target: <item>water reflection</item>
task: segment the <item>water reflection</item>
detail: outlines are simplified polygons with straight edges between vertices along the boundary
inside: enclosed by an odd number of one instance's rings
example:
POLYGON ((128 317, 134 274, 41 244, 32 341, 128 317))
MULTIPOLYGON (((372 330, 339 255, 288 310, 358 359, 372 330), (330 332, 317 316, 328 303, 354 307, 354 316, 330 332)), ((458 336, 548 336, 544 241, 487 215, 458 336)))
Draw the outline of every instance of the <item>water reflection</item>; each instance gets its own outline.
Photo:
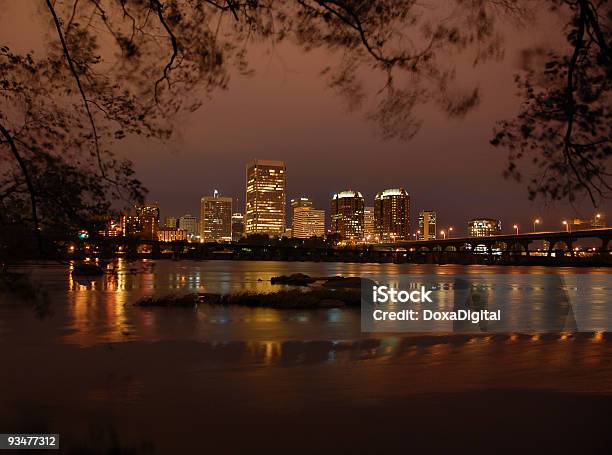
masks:
MULTIPOLYGON (((521 303, 522 287, 528 286, 534 295, 547 293, 541 279, 551 273, 572 274, 586 273, 590 276, 611 277, 606 270, 491 267, 438 266, 401 264, 367 264, 230 261, 144 261, 130 262, 119 260, 109 264, 110 272, 99 278, 75 278, 66 267, 32 267, 27 270, 49 291, 54 307, 53 329, 61 342, 83 345, 138 340, 154 341, 184 339, 202 341, 269 343, 265 348, 256 348, 266 353, 268 362, 278 359, 293 359, 292 350, 302 352, 299 343, 321 340, 325 345, 315 345, 302 354, 304 358, 333 362, 340 360, 347 349, 344 340, 355 340, 369 347, 358 356, 378 358, 380 352, 395 353, 404 342, 399 338, 382 337, 384 346, 375 346, 368 340, 372 335, 361 333, 359 311, 344 309, 279 311, 267 308, 222 307, 200 306, 197 310, 160 308, 144 309, 134 307, 133 303, 144 296, 191 292, 229 293, 234 292, 271 292, 287 287, 270 285, 270 277, 297 272, 315 276, 352 275, 365 276, 436 275, 451 283, 455 275, 486 277, 496 273, 518 278, 505 290, 508 301, 517 308, 509 317, 519 320, 529 308, 521 303), (281 350, 279 343, 298 342, 281 350)), ((593 314, 607 310, 608 286, 594 289, 593 314)), ((450 310, 455 305, 451 286, 440 295, 440 306, 450 310)), ((13 324, 7 323, 0 327, 0 336, 9 336, 19 329, 13 324)), ((413 349, 412 345, 407 351, 410 356, 413 349)))

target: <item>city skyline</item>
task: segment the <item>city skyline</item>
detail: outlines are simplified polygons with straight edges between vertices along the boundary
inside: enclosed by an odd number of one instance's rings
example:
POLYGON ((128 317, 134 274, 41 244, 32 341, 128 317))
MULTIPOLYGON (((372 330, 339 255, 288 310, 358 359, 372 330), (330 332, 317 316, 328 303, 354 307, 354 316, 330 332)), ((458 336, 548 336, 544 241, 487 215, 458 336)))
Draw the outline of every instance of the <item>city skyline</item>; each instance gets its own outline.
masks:
MULTIPOLYGON (((581 218, 577 216, 563 216, 558 219, 548 219, 537 213, 530 214, 528 223, 520 223, 502 215, 492 215, 483 210, 479 211, 476 216, 466 217, 454 223, 446 222, 443 214, 436 208, 424 208, 417 201, 412 201, 412 193, 409 188, 405 190, 401 185, 398 189, 385 189, 377 191, 371 199, 363 196, 361 191, 355 190, 364 200, 364 210, 374 209, 377 198, 388 192, 394 193, 400 191, 405 191, 408 202, 409 217, 407 231, 409 235, 416 238, 419 234, 419 219, 422 213, 432 211, 436 219, 433 223, 436 236, 447 235, 470 235, 470 222, 475 219, 481 219, 500 220, 502 228, 499 232, 514 232, 518 226, 526 231, 545 230, 564 230, 567 223, 576 224, 580 222, 589 223, 594 220, 597 214, 604 214, 604 211, 595 209, 587 216, 581 218)), ((325 232, 333 232, 332 212, 329 208, 329 204, 341 191, 334 192, 326 204, 317 204, 310 195, 312 192, 292 195, 287 189, 291 186, 291 171, 287 177, 287 165, 283 160, 254 159, 246 162, 247 170, 257 163, 282 167, 283 174, 282 181, 285 207, 283 219, 285 230, 293 228, 293 214, 296 206, 305 203, 312 208, 325 213, 325 232)), ((191 216, 189 211, 183 214, 173 209, 161 206, 158 201, 151 201, 144 205, 151 204, 157 206, 161 214, 159 220, 173 219, 177 222, 184 216, 191 216)), ((240 198, 231 194, 226 194, 224 198, 230 198, 232 202, 231 212, 246 215, 246 204, 240 202, 240 198)), ((244 195, 249 184, 247 175, 247 181, 242 191, 244 195)), ((211 194, 220 194, 215 187, 211 194)), ((365 237, 366 221, 362 227, 365 237)), ((249 232, 246 228, 246 235, 257 232, 249 232)), ((201 200, 208 196, 201 196, 201 200)))

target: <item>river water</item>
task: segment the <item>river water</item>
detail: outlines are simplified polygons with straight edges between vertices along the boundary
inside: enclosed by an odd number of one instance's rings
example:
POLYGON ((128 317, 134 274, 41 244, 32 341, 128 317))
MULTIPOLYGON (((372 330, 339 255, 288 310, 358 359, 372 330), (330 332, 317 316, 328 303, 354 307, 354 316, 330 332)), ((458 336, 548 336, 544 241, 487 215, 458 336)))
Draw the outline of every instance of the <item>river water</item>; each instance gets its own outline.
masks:
MULTIPOLYGON (((66 449, 75 453, 126 453, 242 453, 266 443, 269 452, 311 452, 331 442, 343 453, 379 453, 387 450, 467 448, 482 442, 518 448, 533 447, 533 440, 543 447, 608 448, 611 439, 606 424, 612 399, 612 344, 606 331, 579 333, 379 334, 361 333, 359 309, 289 310, 238 307, 140 308, 132 305, 143 296, 191 292, 271 292, 284 286, 271 286, 270 277, 299 272, 314 276, 436 275, 443 277, 496 274, 537 281, 550 274, 585 275, 606 279, 612 278, 612 270, 494 267, 482 266, 229 261, 142 261, 131 263, 119 262, 116 273, 92 280, 74 280, 67 265, 22 266, 15 269, 30 274, 48 304, 35 305, 2 295, 0 306, 0 353, 3 365, 0 377, 0 434, 12 431, 59 433, 66 449)), ((607 295, 598 296, 600 306, 605 304, 607 295)))

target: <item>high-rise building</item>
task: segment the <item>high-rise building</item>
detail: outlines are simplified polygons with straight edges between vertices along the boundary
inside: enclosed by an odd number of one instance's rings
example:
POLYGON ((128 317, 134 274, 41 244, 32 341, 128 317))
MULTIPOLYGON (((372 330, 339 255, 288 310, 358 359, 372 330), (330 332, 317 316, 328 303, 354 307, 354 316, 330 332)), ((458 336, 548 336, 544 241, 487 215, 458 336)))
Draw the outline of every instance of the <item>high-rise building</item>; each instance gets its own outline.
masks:
POLYGON ((246 167, 246 199, 245 234, 265 234, 281 237, 285 231, 286 223, 285 219, 286 203, 286 170, 284 161, 260 160, 255 160, 248 163, 246 167))
POLYGON ((124 237, 137 237, 141 236, 142 232, 142 226, 140 218, 138 216, 130 215, 123 215, 121 219, 121 230, 124 237))
POLYGON ((410 196, 404 188, 397 189, 388 189, 378 193, 375 198, 374 214, 376 231, 382 241, 410 240, 411 227, 410 218, 410 196))
POLYGON ((179 218, 178 223, 178 228, 182 230, 186 231, 188 237, 198 235, 198 225, 197 218, 190 214, 185 214, 179 218))
POLYGON ((468 232, 469 236, 474 237, 484 237, 494 235, 501 233, 501 221, 497 219, 483 218, 477 218, 469 221, 468 224, 468 232))
POLYGON ((378 241, 378 236, 376 235, 374 213, 374 207, 364 207, 364 237, 365 241, 370 243, 378 241))
POLYGON ((292 236, 296 238, 306 239, 314 236, 321 237, 325 235, 325 211, 315 209, 311 206, 298 206, 293 209, 293 221, 292 236))
POLYGON ((437 224, 437 215, 435 211, 430 211, 424 210, 419 213, 418 226, 418 231, 417 236, 418 240, 436 240, 437 224))
POLYGON ((176 228, 177 226, 177 219, 176 217, 168 216, 164 218, 164 227, 171 228, 176 228))
POLYGON ((160 210, 158 204, 147 204, 145 205, 136 207, 136 215, 140 222, 141 228, 140 237, 147 239, 157 239, 157 232, 159 227, 160 215, 160 210))
POLYGON ((301 198, 297 198, 291 199, 290 203, 291 207, 291 213, 292 221, 291 226, 293 230, 295 229, 294 222, 294 213, 296 208, 301 207, 312 207, 314 206, 313 202, 310 198, 306 197, 299 197, 301 198))
POLYGON ((207 242, 232 241, 232 197, 220 197, 218 191, 215 189, 213 196, 201 197, 200 235, 201 241, 207 242))
POLYGON ((353 190, 348 190, 334 194, 331 203, 331 232, 339 234, 345 240, 352 242, 362 241, 364 232, 364 199, 361 193, 353 190))
POLYGON ((236 242, 241 240, 244 236, 245 232, 244 231, 245 226, 244 225, 244 214, 237 212, 232 215, 232 241, 236 242))

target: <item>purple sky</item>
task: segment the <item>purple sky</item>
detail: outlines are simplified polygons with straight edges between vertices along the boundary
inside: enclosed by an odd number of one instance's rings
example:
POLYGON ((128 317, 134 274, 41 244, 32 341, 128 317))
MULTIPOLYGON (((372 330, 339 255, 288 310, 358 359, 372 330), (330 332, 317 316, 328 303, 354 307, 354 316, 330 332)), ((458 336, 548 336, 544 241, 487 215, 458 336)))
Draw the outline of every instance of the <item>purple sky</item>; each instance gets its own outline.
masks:
MULTIPOLYGON (((133 159, 139 177, 150 190, 149 200, 159 202, 163 215, 199 214, 199 198, 217 189, 224 195, 239 198, 239 210, 243 209, 245 163, 253 158, 285 160, 287 167, 288 197, 313 196, 316 205, 329 211, 329 199, 334 192, 349 188, 361 191, 366 198, 366 205, 372 205, 375 193, 387 188, 404 187, 412 194, 413 223, 420 209, 438 210, 439 227, 454 225, 457 232, 465 231, 467 219, 480 216, 501 218, 505 232, 516 222, 528 230, 534 216, 543 217, 545 228, 558 229, 563 218, 578 215, 589 219, 595 211, 586 200, 572 206, 558 203, 547 208, 540 202, 528 202, 525 186, 502 178, 506 156, 504 151, 493 148, 488 142, 495 121, 514 117, 519 105, 513 78, 518 69, 520 50, 532 46, 559 43, 561 30, 549 16, 545 21, 524 31, 506 23, 506 48, 504 61, 484 63, 474 69, 468 64, 460 64, 457 80, 466 87, 479 84, 482 96, 482 104, 462 120, 451 120, 431 106, 422 106, 417 114, 424 121, 421 130, 412 141, 380 141, 373 124, 366 120, 364 112, 346 113, 342 100, 328 89, 318 73, 336 57, 321 51, 305 53, 288 43, 278 46, 270 56, 262 46, 251 46, 250 62, 256 73, 251 78, 233 74, 227 91, 215 92, 199 111, 182 118, 174 140, 167 144, 133 138, 120 145, 119 152, 133 159)), ((4 29, 0 36, 4 40, 7 34, 25 47, 32 38, 19 30, 4 29)), ((605 212, 611 208, 609 204, 598 210, 605 212)))

